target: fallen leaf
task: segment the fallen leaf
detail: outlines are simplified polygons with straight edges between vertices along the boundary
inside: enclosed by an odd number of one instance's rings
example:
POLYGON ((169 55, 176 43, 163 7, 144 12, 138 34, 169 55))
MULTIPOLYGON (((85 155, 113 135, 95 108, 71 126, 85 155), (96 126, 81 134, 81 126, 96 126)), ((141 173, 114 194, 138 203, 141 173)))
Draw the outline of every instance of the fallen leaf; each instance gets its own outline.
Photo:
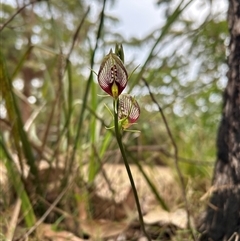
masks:
POLYGON ((86 221, 81 221, 81 228, 83 232, 87 234, 94 239, 105 238, 115 237, 121 234, 128 228, 129 224, 126 222, 115 222, 104 220, 84 220, 86 221))
POLYGON ((172 224, 178 227, 183 229, 187 227, 187 214, 185 210, 183 209, 177 209, 176 211, 172 212, 168 212, 164 210, 163 211, 160 207, 156 207, 156 208, 147 213, 144 217, 144 221, 145 223, 150 225, 153 224, 160 223, 161 225, 172 224))
MULTIPOLYGON (((46 240, 57 241, 84 241, 84 240, 76 236, 72 233, 67 231, 56 231, 52 230, 51 225, 46 224, 42 224, 38 227, 37 234, 38 238, 41 240, 48 239, 46 240)), ((88 241, 90 241, 89 239, 88 241)))

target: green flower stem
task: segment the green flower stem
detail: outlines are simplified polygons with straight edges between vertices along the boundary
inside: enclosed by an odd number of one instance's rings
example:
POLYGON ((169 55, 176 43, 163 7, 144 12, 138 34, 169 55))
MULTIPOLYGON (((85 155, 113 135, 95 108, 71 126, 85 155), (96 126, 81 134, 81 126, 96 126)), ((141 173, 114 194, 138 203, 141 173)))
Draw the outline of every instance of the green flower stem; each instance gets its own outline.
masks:
POLYGON ((118 121, 118 98, 116 101, 115 98, 113 102, 114 116, 114 122, 116 137, 121 153, 123 158, 124 162, 128 175, 130 181, 134 196, 137 208, 138 211, 140 224, 143 232, 148 240, 149 241, 151 241, 151 239, 147 233, 145 229, 142 212, 137 192, 133 178, 130 167, 128 163, 126 154, 122 141, 122 136, 120 132, 120 129, 118 121))

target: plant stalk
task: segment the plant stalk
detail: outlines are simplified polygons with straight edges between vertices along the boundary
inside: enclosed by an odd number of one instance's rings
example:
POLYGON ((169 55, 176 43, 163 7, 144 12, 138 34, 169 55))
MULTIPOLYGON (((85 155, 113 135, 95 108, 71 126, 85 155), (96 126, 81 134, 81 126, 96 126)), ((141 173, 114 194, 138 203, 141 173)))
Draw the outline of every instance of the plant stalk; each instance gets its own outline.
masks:
POLYGON ((136 188, 134 181, 129 164, 128 163, 126 154, 122 141, 122 134, 121 136, 118 120, 118 98, 116 101, 114 98, 113 102, 114 118, 114 123, 116 136, 117 142, 121 152, 127 172, 130 182, 133 192, 136 204, 137 210, 138 212, 140 225, 142 230, 148 241, 151 241, 151 239, 147 233, 145 229, 145 227, 143 217, 139 200, 136 188))

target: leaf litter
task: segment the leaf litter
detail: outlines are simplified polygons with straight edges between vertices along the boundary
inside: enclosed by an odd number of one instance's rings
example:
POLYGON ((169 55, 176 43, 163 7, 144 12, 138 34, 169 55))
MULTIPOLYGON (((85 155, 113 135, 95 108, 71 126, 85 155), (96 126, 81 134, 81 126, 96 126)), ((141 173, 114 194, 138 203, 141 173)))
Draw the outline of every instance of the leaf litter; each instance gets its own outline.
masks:
MULTIPOLYGON (((135 207, 135 202, 131 187, 123 164, 104 164, 102 168, 105 174, 101 170, 95 179, 93 187, 89 193, 88 199, 80 198, 75 198, 75 204, 72 204, 72 195, 82 197, 85 190, 81 186, 74 184, 74 186, 57 207, 53 209, 54 212, 62 215, 63 220, 56 230, 53 229, 54 224, 49 224, 51 218, 49 218, 36 228, 39 240, 47 240, 58 241, 65 240, 80 241, 84 239, 93 240, 105 240, 110 238, 114 238, 123 240, 130 239, 135 240, 141 238, 140 226, 137 220, 137 213, 135 207), (89 202, 91 207, 91 215, 89 215, 89 202)), ((180 196, 181 191, 175 178, 174 174, 170 168, 161 166, 155 166, 143 165, 143 169, 156 187, 160 195, 171 208, 170 212, 163 210, 155 198, 141 173, 135 165, 130 165, 137 188, 144 217, 144 221, 147 226, 148 231, 153 238, 165 237, 167 241, 169 236, 175 233, 176 229, 185 229, 187 222, 186 211, 178 207, 183 200, 175 198, 180 196)), ((61 186, 54 181, 53 174, 49 180, 48 191, 46 197, 49 207, 60 191, 61 186)), ((64 172, 64 168, 59 166, 50 172, 57 174, 58 178, 62 176, 64 172)), ((44 180, 49 172, 47 168, 41 170, 41 175, 44 180)), ((85 176, 87 176, 87 166, 84 166, 83 170, 85 176)), ((13 240, 20 240, 16 233, 13 240)), ((19 226, 15 232, 19 232, 19 226)), ((51 214, 52 218, 54 220, 54 215, 51 214)), ((23 217, 20 214, 19 218, 23 217)))

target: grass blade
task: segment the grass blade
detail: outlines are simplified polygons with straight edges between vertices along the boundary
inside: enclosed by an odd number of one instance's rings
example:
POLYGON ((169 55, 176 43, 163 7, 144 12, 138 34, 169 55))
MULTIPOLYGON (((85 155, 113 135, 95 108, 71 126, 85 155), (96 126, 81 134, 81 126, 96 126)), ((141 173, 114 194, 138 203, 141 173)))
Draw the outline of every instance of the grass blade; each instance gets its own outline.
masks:
MULTIPOLYGON (((37 168, 35 164, 35 160, 32 151, 31 146, 28 140, 27 135, 25 131, 21 116, 13 91, 11 82, 7 70, 4 56, 0 52, 0 75, 1 79, 2 87, 1 91, 4 99, 9 119, 13 124, 12 133, 14 141, 18 154, 21 167, 23 166, 22 161, 22 152, 25 155, 27 163, 30 168, 30 172, 34 178, 33 182, 35 183, 37 190, 38 194, 40 194, 40 189, 38 179, 38 172, 37 168), (21 146, 20 144, 21 141, 21 146)), ((19 70, 19 66, 23 64, 21 60, 17 68, 19 70)))
POLYGON ((20 173, 18 172, 13 160, 6 147, 1 136, 0 139, 0 146, 2 150, 0 150, 1 153, 5 155, 6 160, 4 160, 4 163, 13 186, 20 199, 21 199, 22 205, 21 204, 23 215, 24 213, 24 219, 27 227, 32 227, 35 223, 35 215, 30 201, 27 193, 25 190, 24 185, 22 182, 20 173))
MULTIPOLYGON (((90 73, 87 83, 83 99, 83 102, 81 110, 78 124, 76 137, 75 138, 73 150, 70 162, 73 163, 75 155, 77 148, 80 135, 80 130, 81 132, 84 117, 84 113, 86 109, 87 105, 87 101, 89 93, 93 78, 93 73, 91 70, 90 73)), ((91 59, 90 68, 93 69, 93 68, 95 57, 96 50, 97 50, 103 26, 104 18, 105 14, 105 10, 106 0, 104 0, 100 19, 100 22, 97 34, 95 47, 92 54, 91 59)))

